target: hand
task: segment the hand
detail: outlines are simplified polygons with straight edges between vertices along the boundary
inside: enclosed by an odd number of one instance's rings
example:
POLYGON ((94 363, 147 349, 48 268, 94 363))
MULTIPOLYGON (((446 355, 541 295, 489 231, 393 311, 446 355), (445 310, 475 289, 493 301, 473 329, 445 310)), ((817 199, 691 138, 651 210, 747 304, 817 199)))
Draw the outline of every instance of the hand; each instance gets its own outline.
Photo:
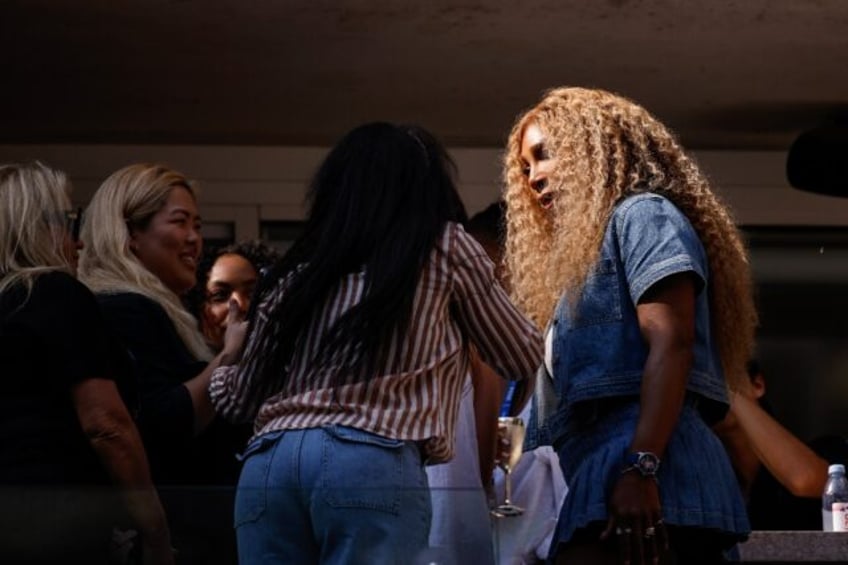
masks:
POLYGON ((608 539, 613 536, 618 539, 620 562, 624 565, 641 565, 650 564, 655 565, 666 561, 669 548, 667 533, 661 517, 661 508, 657 483, 652 477, 643 477, 636 469, 621 474, 613 489, 609 504, 609 518, 607 527, 600 539, 608 539))
POLYGON ((171 545, 169 534, 152 537, 143 537, 142 544, 142 559, 143 565, 174 565, 175 561, 175 551, 171 545))
POLYGON ((243 348, 247 330, 248 323, 236 300, 231 299, 228 304, 228 312, 226 320, 226 328, 224 336, 224 345, 222 353, 225 364, 233 364, 240 359, 243 348))

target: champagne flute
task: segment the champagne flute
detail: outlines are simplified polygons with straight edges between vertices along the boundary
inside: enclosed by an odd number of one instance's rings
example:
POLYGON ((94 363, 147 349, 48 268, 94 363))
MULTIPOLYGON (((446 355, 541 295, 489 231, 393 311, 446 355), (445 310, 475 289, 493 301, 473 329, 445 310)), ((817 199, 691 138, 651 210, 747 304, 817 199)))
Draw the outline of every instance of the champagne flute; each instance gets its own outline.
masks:
POLYGON ((498 461, 498 465, 504 472, 504 502, 496 506, 491 512, 498 517, 518 516, 524 513, 524 509, 512 503, 511 480, 511 473, 522 455, 525 432, 525 426, 523 420, 518 417, 499 417, 498 424, 510 446, 508 457, 498 461))

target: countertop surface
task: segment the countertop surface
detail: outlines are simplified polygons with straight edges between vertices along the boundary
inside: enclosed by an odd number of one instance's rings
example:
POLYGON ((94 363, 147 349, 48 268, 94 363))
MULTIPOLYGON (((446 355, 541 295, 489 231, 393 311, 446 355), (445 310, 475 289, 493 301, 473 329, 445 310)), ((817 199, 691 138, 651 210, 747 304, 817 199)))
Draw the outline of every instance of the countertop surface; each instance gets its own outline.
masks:
POLYGON ((748 541, 738 546, 742 562, 794 563, 848 563, 848 532, 790 531, 753 531, 748 541))

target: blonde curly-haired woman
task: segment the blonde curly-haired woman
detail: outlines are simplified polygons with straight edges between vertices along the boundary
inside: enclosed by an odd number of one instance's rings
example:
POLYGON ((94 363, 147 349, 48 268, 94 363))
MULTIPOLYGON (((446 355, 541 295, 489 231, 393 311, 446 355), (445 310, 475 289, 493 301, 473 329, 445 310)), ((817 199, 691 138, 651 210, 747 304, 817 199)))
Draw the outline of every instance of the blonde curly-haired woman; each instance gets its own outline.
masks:
POLYGON ((710 428, 728 409, 727 387, 741 374, 751 351, 756 320, 745 248, 726 207, 717 199, 704 175, 665 126, 635 102, 599 89, 559 88, 549 91, 538 104, 519 117, 509 137, 504 166, 507 213, 506 262, 516 303, 542 328, 547 328, 546 367, 551 378, 537 386, 533 422, 528 433, 529 444, 550 443, 557 449, 569 488, 551 548, 551 557, 559 563, 721 562, 724 551, 746 536, 749 528, 743 502, 725 450, 710 428))

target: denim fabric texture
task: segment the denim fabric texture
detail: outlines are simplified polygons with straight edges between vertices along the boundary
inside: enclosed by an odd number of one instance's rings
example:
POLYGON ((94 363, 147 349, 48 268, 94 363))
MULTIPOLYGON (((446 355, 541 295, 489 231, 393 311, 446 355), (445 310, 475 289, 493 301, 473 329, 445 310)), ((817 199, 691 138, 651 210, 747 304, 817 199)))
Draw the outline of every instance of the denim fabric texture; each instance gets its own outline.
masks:
POLYGON ((721 364, 711 336, 708 291, 709 278, 707 257, 699 238, 688 220, 667 198, 651 193, 644 193, 623 199, 615 208, 607 225, 597 265, 589 275, 577 305, 573 309, 565 295, 561 298, 551 323, 553 327, 552 378, 539 375, 540 387, 549 388, 548 395, 556 398, 555 405, 546 410, 543 403, 536 399, 524 449, 546 444, 561 445, 570 409, 579 403, 600 398, 638 395, 648 351, 640 332, 636 310, 639 299, 652 285, 673 274, 690 272, 696 275, 700 283, 696 300, 696 338, 693 365, 688 378, 688 390, 704 398, 702 408, 711 411, 713 419, 722 417, 727 408, 727 392, 721 364))
MULTIPOLYGON (((670 526, 703 528, 723 534, 718 540, 724 549, 745 538, 750 529, 741 490, 723 445, 701 417, 697 408, 698 398, 690 394, 685 403, 667 447, 657 477, 664 522, 670 526)), ((607 496, 620 474, 624 457, 628 450, 639 415, 639 400, 635 398, 612 406, 600 413, 575 416, 570 423, 575 433, 570 433, 557 453, 569 490, 561 510, 551 549, 551 558, 555 555, 558 544, 568 541, 576 530, 598 522, 607 523, 607 496)))
POLYGON ((414 562, 415 556, 426 551, 431 515, 430 495, 418 446, 414 443, 391 439, 345 426, 329 425, 318 428, 273 432, 254 439, 246 450, 235 502, 235 523, 240 563, 260 564, 264 563, 331 564, 368 563, 404 564, 414 562))
POLYGON ((567 542, 576 530, 607 519, 607 495, 620 471, 638 420, 642 375, 649 351, 640 331, 636 307, 644 293, 663 278, 680 273, 693 273, 697 280, 694 357, 687 381, 687 400, 660 467, 659 486, 665 521, 672 526, 708 528, 726 535, 728 547, 750 531, 741 493, 725 450, 708 426, 727 412, 727 392, 722 367, 712 338, 708 295, 709 275, 707 255, 691 223, 668 199, 650 192, 625 198, 615 208, 607 224, 598 260, 574 306, 563 295, 552 319, 551 375, 539 374, 525 449, 548 443, 555 447, 569 488, 551 548, 552 556, 560 543, 567 542))

